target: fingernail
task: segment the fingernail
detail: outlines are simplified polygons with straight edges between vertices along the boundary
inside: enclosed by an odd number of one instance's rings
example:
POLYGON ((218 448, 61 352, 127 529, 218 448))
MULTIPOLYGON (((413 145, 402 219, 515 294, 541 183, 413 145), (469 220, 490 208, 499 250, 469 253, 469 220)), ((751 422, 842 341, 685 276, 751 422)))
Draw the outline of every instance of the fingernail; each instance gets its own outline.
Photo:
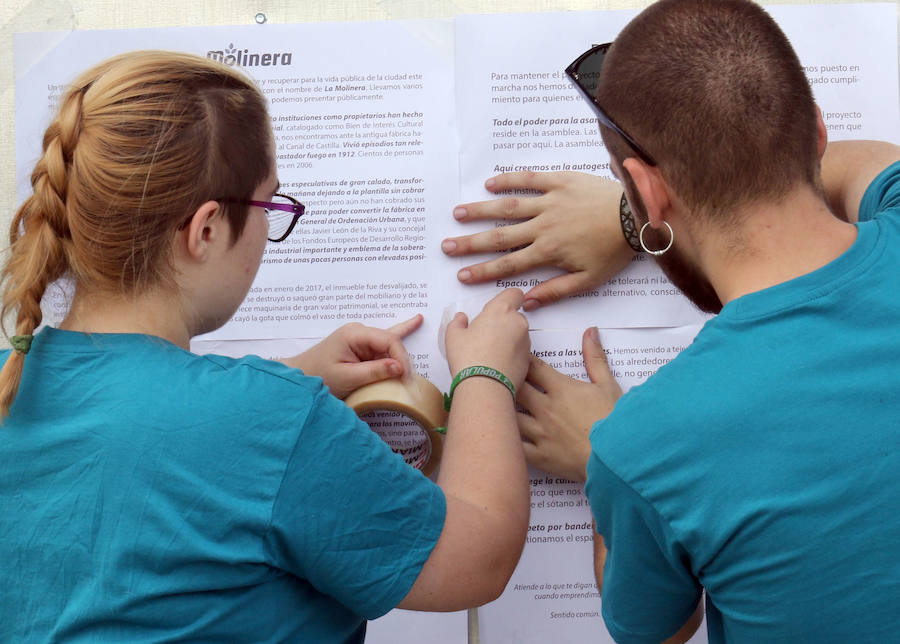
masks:
POLYGON ((526 299, 523 304, 523 311, 531 311, 539 308, 540 304, 539 300, 533 299, 526 299))
POLYGON ((463 269, 459 271, 457 276, 459 281, 464 282, 469 281, 472 277, 471 271, 467 269, 463 269))
POLYGON ((455 251, 457 247, 457 243, 453 240, 447 239, 442 242, 441 247, 442 251, 447 254, 451 254, 455 251))
POLYGON ((485 183, 485 187, 489 189, 493 188, 495 184, 495 179, 493 178, 488 178, 485 183))
POLYGON ((592 340, 596 343, 600 344, 599 332, 597 327, 595 326, 596 327, 591 327, 590 332, 590 336, 592 340))
POLYGON ((462 207, 458 207, 453 210, 453 217, 458 220, 465 218, 467 214, 466 208, 462 207))
POLYGON ((398 376, 402 374, 403 370, 399 363, 391 363, 389 366, 389 373, 393 376, 398 376))

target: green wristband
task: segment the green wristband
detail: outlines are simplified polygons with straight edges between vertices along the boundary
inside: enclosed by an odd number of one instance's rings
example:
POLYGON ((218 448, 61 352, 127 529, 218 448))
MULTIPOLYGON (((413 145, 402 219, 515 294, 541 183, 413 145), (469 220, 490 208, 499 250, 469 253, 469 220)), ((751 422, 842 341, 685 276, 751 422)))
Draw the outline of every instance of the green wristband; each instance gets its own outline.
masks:
POLYGON ((464 379, 475 376, 479 376, 488 377, 498 381, 508 388, 515 403, 516 395, 515 385, 500 371, 489 367, 476 365, 464 368, 457 373, 452 382, 449 393, 444 393, 444 409, 449 412, 451 407, 452 398, 456 388, 464 379))

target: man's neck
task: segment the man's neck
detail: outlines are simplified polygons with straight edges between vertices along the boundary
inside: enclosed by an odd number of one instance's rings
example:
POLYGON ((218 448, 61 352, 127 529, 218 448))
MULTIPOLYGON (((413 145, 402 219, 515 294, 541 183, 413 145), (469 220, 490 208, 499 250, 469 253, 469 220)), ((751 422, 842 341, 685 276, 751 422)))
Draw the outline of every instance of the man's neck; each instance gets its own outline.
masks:
POLYGON ((68 314, 59 326, 61 329, 91 333, 137 333, 158 336, 188 350, 191 334, 180 309, 177 297, 158 291, 138 296, 117 296, 82 293, 77 289, 68 314))
POLYGON ((784 199, 774 203, 754 204, 735 220, 743 222, 739 231, 717 231, 706 236, 699 254, 701 266, 724 304, 743 295, 761 290, 807 274, 829 263, 848 250, 856 238, 856 227, 833 216, 822 198, 811 189, 804 186, 792 192, 784 199))

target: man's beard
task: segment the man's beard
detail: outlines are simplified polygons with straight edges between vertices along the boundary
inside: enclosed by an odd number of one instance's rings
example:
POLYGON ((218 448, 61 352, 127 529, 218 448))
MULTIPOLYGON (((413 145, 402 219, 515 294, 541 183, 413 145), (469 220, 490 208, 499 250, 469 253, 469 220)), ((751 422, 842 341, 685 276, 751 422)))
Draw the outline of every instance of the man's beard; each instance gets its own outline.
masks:
MULTIPOLYGON (((679 250, 676 242, 666 253, 655 257, 658 264, 671 283, 681 290, 686 297, 703 312, 717 314, 721 311, 723 305, 711 283, 696 264, 688 258, 679 250)), ((637 230, 648 220, 645 207, 639 193, 628 173, 624 172, 624 185, 631 207, 637 230)), ((648 227, 644 236, 645 242, 650 249, 663 248, 669 243, 668 228, 662 227, 658 231, 648 227)))
POLYGON ((671 283, 681 290, 688 299, 703 312, 717 314, 722 310, 722 304, 720 299, 709 280, 695 264, 683 256, 683 255, 675 245, 663 255, 656 257, 657 262, 671 283))

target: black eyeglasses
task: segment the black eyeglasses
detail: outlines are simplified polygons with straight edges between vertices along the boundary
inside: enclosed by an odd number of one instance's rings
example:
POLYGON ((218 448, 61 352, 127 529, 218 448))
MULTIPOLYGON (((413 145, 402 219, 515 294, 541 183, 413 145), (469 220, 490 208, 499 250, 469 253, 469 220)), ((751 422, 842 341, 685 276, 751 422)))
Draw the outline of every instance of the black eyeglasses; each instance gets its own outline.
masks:
POLYGON ((598 115, 600 122, 614 131, 622 137, 644 162, 652 166, 658 165, 651 155, 647 152, 607 114, 597 100, 596 94, 600 73, 605 56, 612 43, 607 43, 594 46, 580 56, 565 69, 565 73, 590 101, 598 115))
POLYGON ((287 238, 294 228, 298 220, 305 213, 305 206, 294 198, 283 194, 275 194, 271 202, 251 200, 225 199, 219 201, 262 207, 265 211, 269 224, 268 240, 272 242, 280 242, 287 238))

